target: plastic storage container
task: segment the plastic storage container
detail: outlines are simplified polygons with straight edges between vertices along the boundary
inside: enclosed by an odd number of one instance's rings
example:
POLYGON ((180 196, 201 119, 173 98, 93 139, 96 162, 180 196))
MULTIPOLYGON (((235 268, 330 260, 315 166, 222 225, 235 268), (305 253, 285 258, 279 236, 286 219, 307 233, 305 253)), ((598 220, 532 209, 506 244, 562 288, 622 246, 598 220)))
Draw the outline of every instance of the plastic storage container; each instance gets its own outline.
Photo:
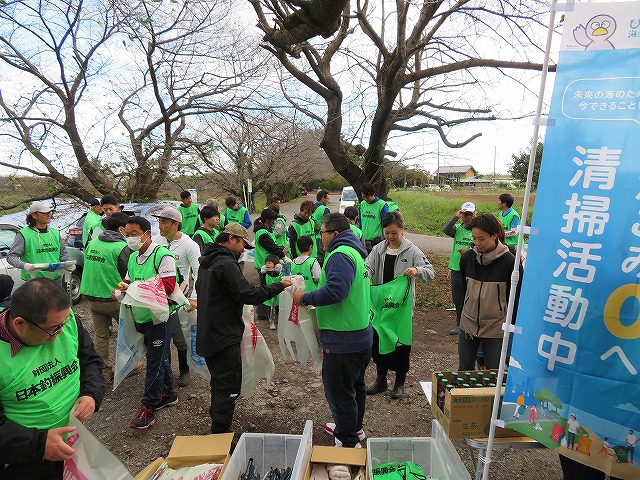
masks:
POLYGON ((410 461, 422 467, 425 474, 441 480, 471 480, 471 477, 451 442, 445 434, 437 421, 432 420, 432 437, 405 437, 367 438, 367 460, 368 478, 373 480, 372 467, 391 462, 400 463, 410 461))
POLYGON ((238 480, 240 474, 245 472, 249 459, 252 458, 254 467, 262 479, 272 467, 283 468, 292 467, 291 480, 302 480, 312 452, 313 425, 311 420, 307 420, 302 435, 251 433, 242 433, 223 474, 221 480, 238 480))

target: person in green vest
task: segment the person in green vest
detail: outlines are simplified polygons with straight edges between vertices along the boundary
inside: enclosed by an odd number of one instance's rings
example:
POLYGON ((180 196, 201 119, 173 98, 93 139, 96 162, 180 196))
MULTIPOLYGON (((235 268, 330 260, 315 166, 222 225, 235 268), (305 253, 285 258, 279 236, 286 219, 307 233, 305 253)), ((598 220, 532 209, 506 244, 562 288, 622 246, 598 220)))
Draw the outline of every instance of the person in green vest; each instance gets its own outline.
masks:
POLYGON ((225 216, 224 226, 234 223, 238 223, 247 229, 251 227, 252 223, 248 210, 243 206, 240 205, 236 197, 230 194, 225 200, 226 208, 224 216, 225 216))
POLYGON ((66 435, 74 431, 75 427, 67 426, 70 414, 82 422, 86 422, 100 406, 104 395, 106 383, 102 376, 103 361, 95 350, 90 336, 72 310, 69 295, 58 283, 46 278, 37 278, 26 282, 13 292, 11 308, 0 313, 0 427, 0 478, 10 480, 63 480, 64 461, 71 459, 77 450, 65 442, 66 435))
POLYGON ((201 210, 200 215, 202 225, 197 229, 192 238, 200 248, 201 255, 206 245, 215 241, 215 239, 220 232, 220 214, 216 208, 204 205, 201 210))
POLYGON ((362 230, 357 226, 359 214, 358 213, 358 209, 354 206, 349 206, 345 208, 343 213, 350 223, 350 227, 356 236, 362 243, 366 248, 364 236, 362 230))
MULTIPOLYGON (((114 195, 110 194, 107 194, 100 198, 100 204, 102 208, 102 212, 106 218, 117 212, 121 212, 121 207, 118 201, 114 195)), ((97 238, 103 232, 103 228, 101 224, 96 224, 93 229, 91 233, 90 240, 97 238)))
POLYGON ((435 270, 423 252, 409 240, 404 237, 404 221, 400 212, 388 212, 383 219, 382 226, 385 239, 374 247, 365 262, 373 285, 385 284, 386 291, 384 301, 387 302, 391 291, 391 282, 400 277, 409 277, 410 282, 397 282, 398 293, 401 300, 408 287, 411 291, 411 308, 407 307, 407 315, 395 315, 394 324, 379 325, 374 319, 374 335, 372 357, 376 365, 377 376, 376 381, 367 391, 368 396, 387 391, 387 374, 390 369, 396 372, 394 388, 390 393, 390 398, 399 399, 404 395, 404 385, 409 368, 409 360, 411 348, 413 307, 415 303, 415 279, 419 280, 423 283, 431 282, 435 276, 435 270), (384 340, 388 341, 393 338, 392 345, 383 345, 384 340), (392 332, 390 336, 384 331, 388 329, 392 332))
POLYGON ((322 218, 330 213, 330 209, 326 206, 330 203, 328 190, 319 190, 317 193, 317 200, 315 203, 315 209, 312 215, 312 219, 315 225, 316 237, 315 235, 317 249, 316 254, 319 263, 322 265, 324 257, 324 250, 319 233, 322 222, 322 218))
POLYGON ((114 373, 110 358, 109 336, 112 320, 118 325, 120 306, 119 302, 112 298, 111 293, 126 276, 129 257, 132 251, 128 246, 122 232, 129 217, 120 211, 102 220, 104 231, 95 239, 91 241, 85 250, 84 255, 83 273, 80 288, 80 292, 87 301, 93 324, 95 349, 104 361, 103 375, 106 381, 112 380, 114 373))
MULTIPOLYGON (((265 275, 265 284, 270 285, 281 281, 282 277, 282 267, 277 256, 270 254, 266 256, 265 261, 260 273, 265 275)), ((278 315, 279 297, 277 296, 263 302, 263 305, 267 306, 270 310, 269 321, 269 328, 272 330, 276 330, 276 320, 278 315)))
POLYGON ((395 202, 389 197, 388 196, 385 200, 388 206, 389 212, 393 212, 394 211, 399 210, 399 205, 395 202))
POLYGON ((506 245, 515 247, 518 242, 518 237, 517 228, 520 223, 520 215, 512 208, 514 201, 514 197, 510 194, 504 193, 498 196, 498 206, 499 212, 497 216, 501 221, 504 227, 505 233, 506 245))
MULTIPOLYGON (((206 200, 205 205, 206 206, 215 208, 218 212, 222 211, 218 200, 212 197, 211 197, 206 200)), ((219 228, 221 231, 225 224, 225 218, 224 214, 220 213, 220 217, 219 228)))
POLYGON ((361 186, 362 201, 359 206, 360 213, 358 226, 363 232, 367 251, 370 252, 373 247, 382 240, 382 229, 381 225, 382 219, 389 210, 388 205, 375 194, 375 188, 371 183, 366 183, 361 186))
MULTIPOLYGON (((159 409, 177 404, 178 398, 174 385, 170 362, 170 348, 174 324, 177 318, 177 305, 170 305, 170 314, 167 321, 155 324, 149 308, 133 307, 133 313, 136 330, 144 336, 144 342, 147 348, 146 357, 146 372, 144 393, 137 412, 129 425, 132 429, 147 430, 155 421, 155 414, 159 409)), ((174 257, 170 250, 152 241, 150 221, 142 217, 133 216, 128 219, 124 229, 124 234, 128 245, 134 252, 129 258, 127 273, 118 291, 125 292, 132 281, 147 280, 157 276, 161 279, 166 295, 171 294, 177 287, 177 269, 174 257)))
POLYGON ((280 212, 280 201, 278 200, 269 204, 268 208, 276 212, 277 216, 274 222, 272 229, 275 239, 277 245, 282 247, 286 252, 287 246, 287 219, 285 215, 280 212))
POLYGON ((362 427, 366 403, 366 390, 364 375, 371 356, 373 331, 370 320, 369 301, 369 280, 364 260, 368 254, 350 228, 348 220, 342 214, 332 213, 323 217, 321 236, 326 255, 317 290, 310 292, 295 292, 293 299, 296 304, 316 306, 317 324, 323 351, 322 377, 325 395, 335 423, 325 425, 325 429, 334 433, 336 446, 354 447, 365 438, 362 427))
MULTIPOLYGON (((315 239, 315 230, 314 223, 311 218, 315 208, 314 203, 308 199, 300 203, 299 213, 296 213, 293 220, 289 226, 288 232, 289 242, 289 249, 288 253, 291 259, 297 257, 301 254, 297 248, 297 239, 305 235, 315 239)), ((310 256, 317 257, 315 253, 317 249, 314 247, 314 253, 310 256)))
POLYGON ((100 199, 94 198, 89 201, 89 209, 83 223, 82 238, 82 246, 86 247, 88 242, 92 237, 93 231, 96 226, 100 226, 102 220, 101 216, 103 211, 100 199))
MULTIPOLYGON (((277 216, 276 212, 270 209, 265 209, 255 221, 254 226, 254 242, 255 246, 254 253, 254 265, 260 277, 260 285, 267 285, 265 275, 262 271, 267 255, 271 254, 276 256, 279 259, 283 259, 285 255, 283 247, 277 245, 272 230, 272 226, 275 221, 277 216)), ((269 318, 270 308, 262 304, 256 306, 257 315, 259 320, 266 320, 269 318)))
MULTIPOLYGON (((67 250, 58 230, 49 226, 53 217, 54 209, 46 202, 35 200, 28 209, 26 220, 27 226, 23 228, 16 234, 14 242, 7 255, 7 263, 21 270, 21 277, 24 281, 37 277, 45 277, 62 281, 62 274, 59 269, 60 263, 70 260, 67 250), (35 264, 48 264, 49 268, 45 270, 36 270, 35 264)), ((75 270, 75 265, 68 267, 69 272, 75 270)))
POLYGON ((297 240, 297 245, 300 255, 294 259, 291 264, 291 275, 300 275, 304 278, 305 284, 305 292, 313 291, 317 289, 319 280, 321 273, 321 268, 316 258, 312 257, 313 247, 315 243, 311 236, 303 235, 297 240))
POLYGON ((442 229, 443 232, 454 239, 448 267, 450 271, 452 300, 456 311, 456 324, 449 332, 450 335, 458 335, 461 315, 464 299, 462 295, 463 287, 463 280, 460 274, 460 267, 459 267, 461 255, 473 246, 472 232, 470 226, 471 222, 477 216, 475 203, 471 202, 464 202, 461 207, 442 229), (462 223, 458 223, 461 219, 462 223))
POLYGON ((181 192, 180 196, 181 198, 181 203, 176 209, 181 213, 182 217, 181 232, 191 237, 200 225, 200 218, 198 205, 192 202, 191 193, 185 190, 181 192))

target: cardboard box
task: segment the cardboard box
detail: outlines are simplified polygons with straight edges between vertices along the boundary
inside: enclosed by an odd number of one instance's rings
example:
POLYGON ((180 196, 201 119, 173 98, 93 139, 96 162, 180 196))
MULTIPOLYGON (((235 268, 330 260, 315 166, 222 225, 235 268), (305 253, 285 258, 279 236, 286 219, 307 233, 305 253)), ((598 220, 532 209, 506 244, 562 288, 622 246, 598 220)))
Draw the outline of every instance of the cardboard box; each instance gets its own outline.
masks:
MULTIPOLYGON (((443 373, 446 380, 452 380, 451 372, 437 372, 432 375, 432 397, 431 405, 434 416, 448 436, 453 439, 480 438, 488 436, 495 391, 495 387, 461 388, 453 388, 445 393, 443 410, 438 405, 438 380, 437 373, 443 373)), ((522 436, 518 432, 497 427, 495 437, 509 437, 522 436)), ((488 370, 482 370, 483 374, 489 374, 488 370)), ((504 386, 501 390, 501 398, 504 393, 504 386)), ((474 377, 478 372, 472 372, 474 377)))
POLYGON ((316 464, 333 464, 348 465, 360 467, 361 466, 366 468, 367 453, 366 449, 360 448, 342 448, 326 446, 314 446, 304 476, 304 480, 310 480, 312 468, 316 464))
MULTIPOLYGON (((173 469, 188 466, 192 466, 207 463, 216 463, 223 464, 222 473, 223 473, 228 463, 230 456, 229 454, 234 433, 226 433, 224 434, 215 434, 203 436, 177 436, 174 440, 168 456, 166 460, 169 467, 173 469)), ((134 480, 148 480, 165 459, 157 458, 136 476, 134 480)))

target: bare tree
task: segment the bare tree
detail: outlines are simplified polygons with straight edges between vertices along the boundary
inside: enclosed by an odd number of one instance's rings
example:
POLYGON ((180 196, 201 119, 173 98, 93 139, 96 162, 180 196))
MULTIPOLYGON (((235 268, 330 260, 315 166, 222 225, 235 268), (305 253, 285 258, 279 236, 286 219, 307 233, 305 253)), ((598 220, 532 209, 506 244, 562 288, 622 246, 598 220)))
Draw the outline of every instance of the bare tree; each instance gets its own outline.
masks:
MULTIPOLYGON (((264 34, 262 46, 278 60, 297 84, 288 90, 287 98, 299 109, 321 124, 324 130, 321 146, 338 172, 357 189, 365 182, 375 183, 379 195, 384 196, 388 189, 384 168, 384 161, 391 135, 433 130, 447 147, 459 148, 478 138, 479 133, 456 141, 455 127, 473 122, 496 119, 487 96, 490 86, 483 82, 488 68, 507 76, 509 71, 540 70, 542 65, 530 61, 529 57, 540 50, 535 47, 534 32, 542 26, 540 18, 547 8, 546 3, 536 0, 526 2, 507 0, 403 0, 375 2, 360 0, 345 3, 340 17, 336 17, 337 28, 327 41, 317 38, 296 39, 296 32, 290 30, 301 4, 311 11, 314 4, 320 8, 323 0, 251 0, 264 34), (359 115, 362 121, 359 126, 352 121, 345 125, 347 114, 359 115), (295 94, 301 83, 310 91, 313 97, 295 94), (324 106, 314 103, 314 99, 320 99, 324 106), (289 44, 282 44, 285 38, 291 39, 289 44)), ((313 17, 297 15, 301 22, 313 23, 313 17)))

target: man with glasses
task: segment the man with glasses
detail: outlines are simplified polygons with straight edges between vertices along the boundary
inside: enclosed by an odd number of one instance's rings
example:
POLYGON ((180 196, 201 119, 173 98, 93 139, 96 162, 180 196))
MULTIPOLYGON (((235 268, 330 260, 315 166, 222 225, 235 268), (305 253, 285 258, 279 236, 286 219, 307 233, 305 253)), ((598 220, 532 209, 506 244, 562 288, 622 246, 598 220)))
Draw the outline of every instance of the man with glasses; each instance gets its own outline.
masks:
POLYGON ((461 207, 442 229, 443 232, 454 239, 452 250, 450 257, 449 268, 451 272, 451 286, 452 298, 456 311, 456 325, 449 332, 450 335, 458 335, 463 303, 464 303, 463 292, 463 281, 460 271, 460 263, 461 255, 468 250, 473 242, 472 232, 469 226, 472 220, 477 216, 475 203, 470 202, 464 202, 461 207), (458 223, 461 218, 462 222, 458 223))
MULTIPOLYGON (((53 217, 54 209, 47 202, 36 201, 31 204, 26 217, 27 226, 21 229, 16 236, 13 244, 7 255, 7 262, 11 265, 22 270, 21 275, 24 281, 37 277, 46 277, 55 280, 61 279, 62 275, 59 269, 59 263, 70 259, 63 241, 58 230, 48 226, 53 217), (36 270, 35 264, 50 264, 47 270, 36 270)), ((75 264, 67 268, 72 272, 75 268, 75 264)))
POLYGON ((364 261, 367 255, 366 250, 350 228, 348 219, 340 213, 331 213, 322 218, 321 238, 326 254, 317 290, 310 292, 294 292, 293 298, 297 305, 316 305, 316 316, 323 353, 322 379, 326 398, 333 416, 335 424, 333 431, 336 446, 361 447, 360 443, 364 438, 362 426, 365 411, 366 393, 364 375, 371 356, 373 337, 373 329, 370 321, 369 302, 370 283, 364 261))
POLYGON ((103 361, 95 350, 90 336, 72 310, 68 294, 57 282, 44 278, 37 278, 27 282, 13 292, 11 308, 0 313, 0 427, 0 479, 59 480, 63 478, 64 461, 72 457, 76 450, 66 444, 63 436, 76 429, 67 426, 70 413, 83 423, 98 409, 104 394, 105 382, 102 376, 103 361))

